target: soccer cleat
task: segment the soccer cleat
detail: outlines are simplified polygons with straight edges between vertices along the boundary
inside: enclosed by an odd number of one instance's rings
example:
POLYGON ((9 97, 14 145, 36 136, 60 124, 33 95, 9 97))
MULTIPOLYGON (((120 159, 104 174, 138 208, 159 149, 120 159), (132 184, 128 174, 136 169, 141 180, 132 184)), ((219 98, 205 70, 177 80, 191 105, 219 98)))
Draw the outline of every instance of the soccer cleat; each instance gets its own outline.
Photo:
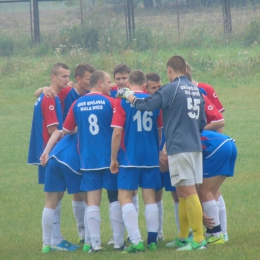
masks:
POLYGON ((91 249, 91 245, 90 245, 86 243, 85 243, 83 247, 83 252, 87 252, 91 249))
POLYGON ((50 245, 45 245, 44 247, 43 245, 42 252, 43 253, 49 253, 52 249, 50 245))
POLYGON ((207 244, 206 240, 204 240, 200 243, 196 243, 194 240, 190 242, 186 245, 182 247, 177 249, 177 251, 187 251, 198 250, 202 250, 207 248, 207 244))
POLYGON ((71 247, 73 247, 77 249, 81 247, 80 246, 75 244, 73 244, 66 240, 61 241, 67 244, 71 247))
POLYGON ((51 247, 51 250, 56 251, 76 251, 77 249, 76 247, 70 246, 73 244, 69 243, 66 243, 69 241, 64 240, 63 241, 56 245, 51 247))
POLYGON ((126 245, 124 242, 123 246, 121 246, 114 244, 114 250, 118 251, 122 251, 126 249, 126 245))
POLYGON ((186 244, 190 242, 189 238, 186 238, 181 240, 178 238, 177 238, 171 242, 167 243, 166 246, 170 248, 180 248, 186 245, 186 244))
POLYGON ((107 244, 107 245, 114 244, 114 240, 113 236, 112 236, 108 243, 107 244))
POLYGON ((230 241, 229 240, 227 232, 226 234, 223 234, 224 240, 226 242, 230 241))
POLYGON ((133 244, 133 243, 123 251, 121 252, 124 253, 130 253, 143 252, 144 250, 144 246, 143 241, 140 241, 137 245, 133 244))
POLYGON ((102 248, 99 246, 97 246, 94 248, 91 246, 89 250, 86 252, 91 253, 95 253, 100 252, 102 248))
POLYGON ((148 250, 150 251, 154 251, 158 249, 158 245, 154 242, 150 243, 148 246, 148 250))
POLYGON ((164 236, 163 233, 158 233, 157 240, 158 241, 163 241, 164 240, 164 236))
POLYGON ((216 237, 212 235, 207 239, 207 244, 210 245, 225 244, 225 240, 223 235, 221 235, 217 237, 216 237))

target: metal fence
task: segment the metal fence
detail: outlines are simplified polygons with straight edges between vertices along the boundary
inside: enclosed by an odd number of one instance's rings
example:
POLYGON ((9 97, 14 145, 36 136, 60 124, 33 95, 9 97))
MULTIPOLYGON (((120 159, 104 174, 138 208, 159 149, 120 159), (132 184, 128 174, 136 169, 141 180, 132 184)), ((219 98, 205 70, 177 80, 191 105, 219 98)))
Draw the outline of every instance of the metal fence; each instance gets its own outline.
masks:
MULTIPOLYGON (((165 42, 166 37, 169 41, 179 38, 183 38, 189 35, 197 35, 202 34, 216 37, 224 34, 224 30, 223 5, 220 3, 209 6, 201 4, 192 8, 188 6, 189 1, 185 0, 167 1, 165 0, 153 1, 153 8, 144 7, 145 1, 132 1, 133 12, 129 12, 129 0, 113 1, 67 0, 69 1, 41 1, 38 3, 39 15, 39 25, 41 38, 56 39, 57 44, 59 36, 67 30, 72 30, 77 27, 90 27, 95 29, 99 36, 98 44, 105 46, 111 43, 116 44, 124 43, 131 38, 135 39, 146 31, 165 42)), ((8 0, 4 1, 0 1, 0 34, 4 33, 16 38, 16 39, 27 38, 35 41, 34 31, 33 0, 23 0, 26 2, 16 2, 20 0, 8 0)), ((232 34, 239 34, 245 30, 250 22, 260 19, 260 3, 254 2, 247 0, 245 5, 232 5, 231 10, 232 34)))

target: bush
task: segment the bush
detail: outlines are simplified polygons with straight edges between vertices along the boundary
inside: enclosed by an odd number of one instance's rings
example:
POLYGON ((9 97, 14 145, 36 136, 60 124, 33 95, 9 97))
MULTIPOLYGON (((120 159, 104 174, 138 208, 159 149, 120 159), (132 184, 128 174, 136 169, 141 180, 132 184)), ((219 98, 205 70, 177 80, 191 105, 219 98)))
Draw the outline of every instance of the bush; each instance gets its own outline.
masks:
POLYGON ((134 48, 136 48, 138 50, 143 51, 147 50, 153 47, 153 34, 151 29, 149 28, 139 28, 135 31, 134 48))
POLYGON ((14 48, 14 40, 9 36, 5 34, 0 34, 0 56, 9 56, 13 54, 14 48))
POLYGON ((248 26, 245 31, 244 39, 244 43, 247 45, 250 45, 256 43, 254 42, 260 43, 260 20, 257 20, 250 22, 248 26))

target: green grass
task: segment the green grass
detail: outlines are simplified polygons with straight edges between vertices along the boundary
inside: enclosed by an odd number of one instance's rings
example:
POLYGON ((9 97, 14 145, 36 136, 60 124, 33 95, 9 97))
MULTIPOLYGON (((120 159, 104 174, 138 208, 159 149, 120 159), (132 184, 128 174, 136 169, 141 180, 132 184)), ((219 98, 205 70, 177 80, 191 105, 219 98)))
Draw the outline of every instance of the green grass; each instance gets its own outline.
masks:
MULTIPOLYGON (((230 241, 224 246, 211 247, 207 251, 178 253, 165 247, 165 244, 174 238, 176 233, 173 211, 173 203, 169 193, 164 193, 163 197, 165 214, 164 231, 166 240, 160 244, 159 252, 148 252, 124 256, 125 259, 194 259, 259 259, 260 255, 258 242, 260 213, 259 209, 260 203, 257 199, 259 195, 259 169, 260 165, 258 153, 260 143, 258 134, 259 130, 260 109, 259 100, 260 91, 259 86, 260 73, 259 69, 260 57, 260 47, 257 45, 246 48, 237 44, 224 47, 208 48, 191 48, 187 49, 175 48, 171 50, 152 50, 144 52, 127 51, 113 54, 99 53, 94 54, 86 53, 61 56, 57 54, 41 57, 18 56, 7 58, 0 58, 0 123, 1 127, 0 150, 0 168, 1 184, 0 195, 1 199, 0 208, 1 215, 0 220, 0 239, 1 243, 0 250, 1 259, 119 259, 123 257, 106 244, 110 238, 111 232, 108 214, 108 204, 105 191, 101 206, 102 222, 101 226, 102 236, 102 244, 106 249, 100 254, 87 255, 80 251, 69 253, 64 252, 42 255, 41 250, 41 216, 44 205, 44 198, 43 187, 37 184, 37 168, 26 164, 34 100, 33 93, 39 87, 49 84, 49 72, 52 64, 58 61, 67 63, 71 67, 72 75, 75 66, 82 62, 88 61, 100 69, 106 70, 111 73, 114 66, 118 63, 125 62, 133 69, 141 69, 146 72, 154 71, 160 73, 163 83, 167 82, 165 65, 169 57, 176 54, 180 54, 189 62, 193 69, 193 75, 195 79, 212 84, 215 88, 226 110, 224 114, 226 122, 225 133, 236 139, 238 154, 235 177, 227 180, 221 190, 225 199, 228 215, 228 229, 230 241)), ((77 232, 74 218, 72 213, 71 196, 65 195, 62 205, 62 234, 73 243, 77 243, 77 232)), ((146 237, 144 215, 144 208, 140 195, 140 212, 139 216, 141 233, 145 241, 146 237)))

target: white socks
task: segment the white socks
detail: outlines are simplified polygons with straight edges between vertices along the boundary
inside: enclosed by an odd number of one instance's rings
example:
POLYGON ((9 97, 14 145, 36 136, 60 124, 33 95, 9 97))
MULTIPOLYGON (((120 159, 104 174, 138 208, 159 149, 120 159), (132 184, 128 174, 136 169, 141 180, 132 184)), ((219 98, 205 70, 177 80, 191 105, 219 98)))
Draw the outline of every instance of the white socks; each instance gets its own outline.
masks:
POLYGON ((150 232, 158 232, 159 224, 159 216, 158 207, 156 203, 152 204, 149 204, 145 206, 145 213, 146 223, 147 231, 150 232))
POLYGON ((132 197, 132 201, 137 212, 138 214, 139 212, 139 201, 138 194, 132 197))
MULTIPOLYGON (((100 217, 100 211, 99 206, 88 206, 87 210, 87 218, 85 218, 85 228, 87 224, 89 235, 90 233, 91 244, 94 249, 101 246, 100 227, 101 218, 100 217)), ((85 243, 87 243, 86 240, 85 243)))
POLYGON ((61 201, 59 201, 54 211, 54 216, 52 232, 51 237, 51 244, 55 246, 55 245, 59 244, 62 240, 62 236, 60 230, 60 226, 61 208, 61 201))
POLYGON ((54 209, 45 208, 43 209, 42 218, 42 224, 43 240, 43 244, 46 245, 51 245, 51 235, 53 227, 54 217, 54 209))
POLYGON ((85 203, 85 214, 84 218, 85 228, 85 243, 86 243, 90 245, 91 245, 91 241, 89 232, 87 222, 87 211, 88 207, 85 203))
MULTIPOLYGON (((217 204, 215 200, 210 200, 212 201, 203 202, 202 204, 203 210, 208 217, 213 218, 214 223, 215 223, 214 227, 216 227, 220 225, 219 216, 219 210, 217 204)), ((221 234, 221 231, 213 233, 212 234, 217 237, 221 234)))
POLYGON ((119 201, 117 201, 110 204, 110 219, 113 232, 114 244, 120 246, 121 248, 124 244, 124 228, 125 228, 123 219, 122 214, 122 210, 119 201))
POLYGON ((122 206, 123 217, 124 223, 131 241, 132 243, 137 245, 140 241, 141 239, 141 235, 138 226, 138 214, 135 207, 133 203, 129 203, 122 206))
POLYGON ((80 239, 81 240, 85 238, 85 227, 84 223, 85 209, 86 205, 84 201, 72 201, 73 212, 77 223, 78 234, 80 239))
POLYGON ((157 201, 158 211, 159 216, 158 219, 159 217, 159 222, 158 233, 163 234, 163 217, 164 213, 163 202, 162 200, 158 202, 157 201))
POLYGON ((179 212, 178 208, 179 206, 179 202, 174 202, 174 207, 175 221, 177 229, 177 234, 179 234, 180 230, 179 215, 178 211, 179 212))
POLYGON ((225 203, 223 198, 222 195, 218 198, 219 206, 219 218, 222 231, 222 232, 224 235, 227 234, 227 217, 225 203))

